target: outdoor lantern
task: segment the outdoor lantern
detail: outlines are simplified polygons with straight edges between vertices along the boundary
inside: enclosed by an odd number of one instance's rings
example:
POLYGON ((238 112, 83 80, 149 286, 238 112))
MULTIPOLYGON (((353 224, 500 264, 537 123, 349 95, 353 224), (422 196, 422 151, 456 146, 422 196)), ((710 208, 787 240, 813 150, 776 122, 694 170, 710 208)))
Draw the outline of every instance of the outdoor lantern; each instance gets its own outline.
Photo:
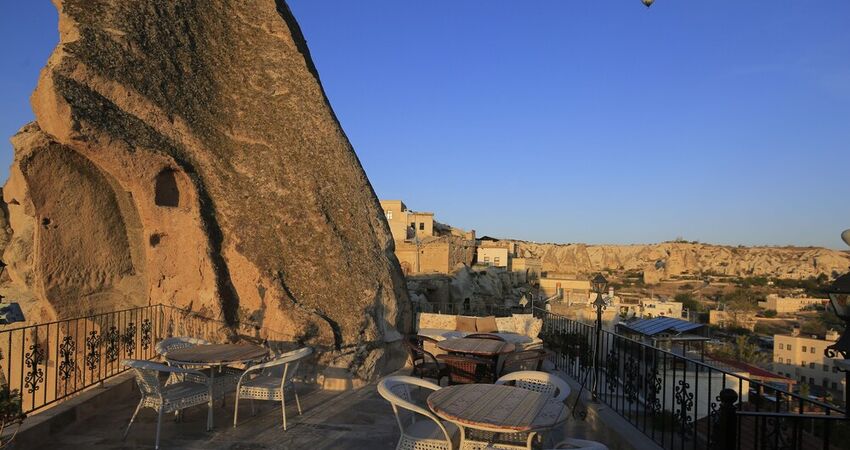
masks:
POLYGON ((837 278, 834 282, 827 290, 832 308, 837 316, 846 322, 850 322, 850 272, 849 272, 837 278))
POLYGON ((594 293, 601 294, 605 293, 607 289, 608 282, 602 274, 598 274, 591 280, 592 290, 594 293))
MULTIPOLYGON (((846 360, 850 353, 850 317, 850 272, 838 277, 826 290, 833 310, 836 315, 845 322, 845 329, 841 337, 832 345, 826 348, 824 352, 827 357, 834 357, 836 353, 840 353, 846 360)), ((850 246, 850 230, 845 230, 841 235, 843 240, 850 246)), ((847 396, 850 397, 850 391, 847 396)))

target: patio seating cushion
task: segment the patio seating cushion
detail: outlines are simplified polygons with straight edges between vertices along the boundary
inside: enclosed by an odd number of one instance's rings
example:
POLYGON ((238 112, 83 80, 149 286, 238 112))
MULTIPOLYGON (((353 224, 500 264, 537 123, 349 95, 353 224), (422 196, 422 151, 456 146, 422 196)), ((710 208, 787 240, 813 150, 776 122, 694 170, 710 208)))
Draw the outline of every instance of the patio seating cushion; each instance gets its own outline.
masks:
POLYGON ((534 317, 533 314, 515 314, 513 315, 515 326, 515 332, 524 335, 535 338, 539 335, 543 325, 542 320, 534 317))
POLYGON ((497 326, 497 324, 494 316, 489 316, 485 317, 480 317, 476 318, 476 331, 480 333, 494 333, 500 331, 497 326))
POLYGON ((476 332, 476 317, 457 316, 456 320, 456 324, 455 331, 459 331, 463 332, 472 333, 476 332))
MULTIPOLYGON (((498 332, 492 334, 502 337, 505 341, 515 344, 518 351, 541 345, 543 341, 538 337, 542 324, 542 320, 534 318, 532 314, 518 314, 511 317, 495 318, 498 332)), ((462 316, 444 315, 433 313, 418 313, 417 318, 417 334, 429 337, 439 341, 447 339, 463 337, 476 331, 465 332, 456 330, 456 319, 462 316)), ((436 355, 443 352, 426 343, 426 349, 436 355)))
POLYGON ((495 318, 496 323, 498 331, 503 332, 516 333, 516 323, 512 315, 508 317, 499 317, 495 318))

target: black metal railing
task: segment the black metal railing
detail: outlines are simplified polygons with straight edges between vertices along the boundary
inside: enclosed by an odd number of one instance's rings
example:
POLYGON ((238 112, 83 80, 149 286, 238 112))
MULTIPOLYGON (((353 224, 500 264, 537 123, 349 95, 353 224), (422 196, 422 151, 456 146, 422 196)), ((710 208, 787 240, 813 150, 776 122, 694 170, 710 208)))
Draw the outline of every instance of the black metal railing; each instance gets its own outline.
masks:
POLYGON ((843 410, 831 405, 795 394, 713 364, 668 351, 540 309, 535 309, 535 315, 543 320, 541 335, 546 346, 555 352, 554 361, 558 368, 587 387, 597 400, 607 405, 663 448, 672 450, 697 449, 844 449, 850 440, 850 420, 843 410), (734 426, 724 426, 724 414, 728 421, 729 411, 733 414, 734 426), (597 334, 599 338, 599 353, 594 357, 597 334))
POLYGON ((19 391, 23 413, 28 414, 42 410, 125 371, 120 362, 124 359, 152 359, 156 357, 155 345, 160 339, 178 335, 202 338, 212 342, 236 341, 242 339, 261 341, 276 339, 281 334, 248 322, 230 325, 221 320, 206 317, 199 313, 170 306, 157 304, 75 318, 0 330, 0 375, 11 391, 19 391))

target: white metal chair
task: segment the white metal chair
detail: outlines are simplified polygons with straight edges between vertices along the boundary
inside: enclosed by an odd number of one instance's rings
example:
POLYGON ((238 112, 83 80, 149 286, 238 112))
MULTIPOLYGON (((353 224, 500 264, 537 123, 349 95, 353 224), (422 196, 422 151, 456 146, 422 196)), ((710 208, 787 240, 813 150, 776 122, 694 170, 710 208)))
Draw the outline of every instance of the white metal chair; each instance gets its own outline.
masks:
POLYGON ((158 414, 155 442, 155 446, 158 450, 162 417, 164 413, 177 412, 189 407, 206 403, 208 405, 207 430, 212 429, 212 388, 211 383, 199 383, 192 381, 181 381, 162 386, 159 379, 159 373, 194 375, 199 378, 206 378, 203 374, 195 370, 172 366, 141 360, 124 360, 121 364, 134 370, 136 381, 141 391, 142 397, 124 433, 125 439, 139 411, 144 407, 154 409, 158 414))
POLYGON ((569 438, 557 444, 552 450, 566 449, 579 450, 608 450, 607 446, 599 442, 572 438, 569 438))
POLYGON ((426 408, 415 404, 410 393, 410 386, 417 386, 435 391, 440 389, 440 386, 425 380, 409 376, 390 376, 381 380, 378 386, 378 393, 391 404, 401 432, 401 436, 397 445, 396 450, 451 450, 459 448, 459 429, 453 424, 441 421, 438 417, 426 408), (409 421, 403 419, 399 412, 399 408, 410 412, 409 421), (431 420, 416 420, 418 414, 431 420))
POLYGON ((312 347, 305 347, 282 355, 274 360, 264 363, 255 365, 247 368, 238 380, 236 391, 236 400, 233 424, 236 428, 238 415, 239 400, 243 398, 252 400, 251 406, 253 411, 253 400, 267 400, 280 401, 282 412, 284 430, 287 429, 285 402, 285 388, 290 388, 294 394, 299 414, 302 414, 300 401, 292 379, 296 372, 301 361, 313 352, 312 347))
POLYGON ((498 379, 495 384, 503 385, 512 383, 517 387, 550 395, 552 395, 556 400, 563 401, 569 396, 571 390, 566 381, 555 375, 544 372, 534 371, 519 371, 506 374, 498 379))

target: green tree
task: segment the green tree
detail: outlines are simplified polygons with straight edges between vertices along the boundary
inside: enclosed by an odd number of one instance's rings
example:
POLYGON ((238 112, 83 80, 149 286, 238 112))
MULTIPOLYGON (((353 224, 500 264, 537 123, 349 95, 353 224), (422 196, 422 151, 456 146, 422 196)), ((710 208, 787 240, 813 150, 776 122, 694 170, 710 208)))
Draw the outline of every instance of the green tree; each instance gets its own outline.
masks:
POLYGON ((731 293, 724 295, 721 301, 724 305, 726 311, 729 316, 736 327, 742 327, 746 328, 746 324, 753 319, 758 308, 758 302, 762 297, 758 294, 746 289, 738 289, 731 293))
POLYGON ((698 312, 703 310, 701 303, 695 299, 693 295, 689 293, 679 293, 674 296, 675 301, 682 303, 684 307, 692 311, 696 311, 698 312))
POLYGON ((763 314, 765 318, 773 318, 777 316, 777 312, 776 310, 768 309, 769 310, 765 310, 763 314))

